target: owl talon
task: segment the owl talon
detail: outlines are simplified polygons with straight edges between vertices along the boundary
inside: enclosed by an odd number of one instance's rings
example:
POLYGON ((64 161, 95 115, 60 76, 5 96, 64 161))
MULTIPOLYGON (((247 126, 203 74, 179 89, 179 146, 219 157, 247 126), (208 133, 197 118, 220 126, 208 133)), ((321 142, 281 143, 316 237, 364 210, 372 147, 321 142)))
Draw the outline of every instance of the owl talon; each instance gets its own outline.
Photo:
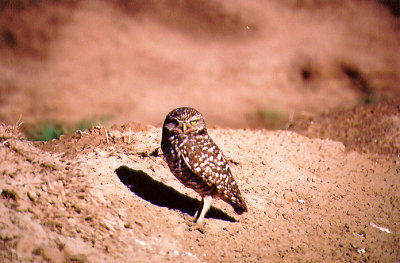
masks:
POLYGON ((203 234, 205 233, 205 222, 188 222, 189 230, 191 231, 196 230, 203 234))
POLYGON ((193 220, 191 215, 184 213, 183 212, 182 216, 185 221, 192 221, 193 220))

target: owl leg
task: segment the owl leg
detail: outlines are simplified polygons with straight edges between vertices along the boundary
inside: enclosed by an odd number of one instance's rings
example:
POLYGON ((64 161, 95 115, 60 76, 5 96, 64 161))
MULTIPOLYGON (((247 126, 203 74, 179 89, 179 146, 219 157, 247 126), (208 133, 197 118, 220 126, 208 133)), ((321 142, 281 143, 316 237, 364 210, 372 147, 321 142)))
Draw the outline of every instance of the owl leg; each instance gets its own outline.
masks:
POLYGON ((202 223, 206 214, 210 207, 211 206, 212 196, 206 196, 202 198, 202 201, 198 211, 196 212, 195 217, 195 223, 202 223), (200 211, 201 209, 201 213, 200 211))
POLYGON ((195 214, 194 215, 194 222, 196 222, 200 215, 202 209, 204 205, 204 201, 203 196, 200 203, 200 204, 195 214))

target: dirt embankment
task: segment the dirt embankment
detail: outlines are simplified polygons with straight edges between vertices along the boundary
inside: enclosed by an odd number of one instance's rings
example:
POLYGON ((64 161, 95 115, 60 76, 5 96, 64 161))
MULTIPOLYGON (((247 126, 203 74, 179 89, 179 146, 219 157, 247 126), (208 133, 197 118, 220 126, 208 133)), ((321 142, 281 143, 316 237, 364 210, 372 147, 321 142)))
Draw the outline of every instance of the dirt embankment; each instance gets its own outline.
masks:
POLYGON ((0 11, 0 121, 13 125, 22 114, 25 124, 48 122, 69 126, 85 121, 95 124, 124 124, 131 120, 158 126, 167 111, 182 105, 195 107, 207 116, 208 124, 224 127, 282 127, 290 120, 304 114, 318 114, 332 108, 348 108, 361 103, 399 96, 400 66, 400 41, 397 19, 382 5, 374 1, 281 1, 223 2, 211 0, 203 1, 79 1, 18 1, 19 5, 3 7, 0 11))

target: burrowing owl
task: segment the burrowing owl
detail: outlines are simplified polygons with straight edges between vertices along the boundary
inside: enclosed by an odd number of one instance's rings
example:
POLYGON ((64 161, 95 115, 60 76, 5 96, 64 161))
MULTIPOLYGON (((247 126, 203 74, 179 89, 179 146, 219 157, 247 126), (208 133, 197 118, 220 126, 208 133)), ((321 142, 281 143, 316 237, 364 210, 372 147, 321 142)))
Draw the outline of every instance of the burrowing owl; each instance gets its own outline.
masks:
POLYGON ((163 152, 170 169, 177 179, 187 187, 194 189, 202 198, 201 204, 195 215, 194 222, 198 223, 202 222, 206 213, 210 207, 212 199, 217 197, 230 204, 239 215, 247 211, 247 207, 236 182, 231 173, 230 168, 222 152, 208 134, 203 116, 197 110, 187 107, 181 107, 173 110, 167 115, 163 126, 161 146, 163 152))

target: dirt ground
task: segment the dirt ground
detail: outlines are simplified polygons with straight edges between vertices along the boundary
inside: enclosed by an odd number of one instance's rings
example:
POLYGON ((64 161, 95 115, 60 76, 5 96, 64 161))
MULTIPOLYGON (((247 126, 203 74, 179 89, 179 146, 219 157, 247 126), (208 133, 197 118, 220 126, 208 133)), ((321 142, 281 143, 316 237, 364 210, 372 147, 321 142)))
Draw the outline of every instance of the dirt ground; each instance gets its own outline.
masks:
POLYGON ((399 20, 384 6, 374 1, 242 1, 93 1, 17 1, 0 3, 0 159, 0 262, 400 262, 400 45, 399 20), (212 137, 231 161, 231 168, 250 211, 238 217, 224 201, 215 200, 207 216, 204 233, 192 228, 190 222, 199 204, 199 198, 194 191, 184 187, 170 172, 160 150, 161 125, 166 114, 176 106, 193 106, 204 114, 212 137), (25 132, 32 126, 47 122, 72 127, 83 120, 98 125, 45 142, 28 140, 25 132))
MULTIPOLYGON (((181 185, 171 174, 159 151, 161 129, 133 123, 109 129, 99 126, 84 132, 66 135, 48 142, 27 142, 14 126, 1 126, 1 229, 1 256, 4 262, 35 262, 39 261, 58 262, 239 262, 280 262, 284 261, 319 262, 339 261, 394 262, 400 260, 400 221, 399 178, 400 165, 398 155, 366 153, 346 149, 343 143, 326 139, 310 139, 292 131, 212 129, 209 133, 233 162, 231 166, 250 210, 242 216, 235 215, 231 207, 220 200, 214 202, 206 220, 205 234, 190 227, 190 219, 194 214, 199 202, 195 192, 181 185)), ((392 120, 387 138, 400 139, 400 111, 398 105, 395 114, 376 116, 392 120)), ((367 111, 361 111, 361 118, 367 111)))

